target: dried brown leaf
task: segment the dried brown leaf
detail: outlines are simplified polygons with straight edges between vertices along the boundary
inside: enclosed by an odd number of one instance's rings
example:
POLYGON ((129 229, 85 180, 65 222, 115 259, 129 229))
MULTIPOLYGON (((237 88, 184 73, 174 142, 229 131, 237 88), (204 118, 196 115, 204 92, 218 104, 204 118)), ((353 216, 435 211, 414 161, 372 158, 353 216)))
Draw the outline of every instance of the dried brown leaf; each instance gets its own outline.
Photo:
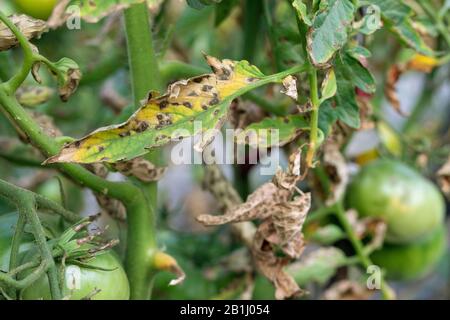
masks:
POLYGON ((183 282, 186 276, 185 273, 174 258, 168 254, 160 251, 155 253, 153 260, 154 266, 156 270, 168 271, 172 273, 177 277, 169 282, 169 286, 174 286, 179 284, 183 282))
POLYGON ((118 162, 112 165, 116 170, 127 176, 134 176, 140 180, 146 182, 159 181, 164 174, 168 167, 158 167, 149 161, 141 157, 127 161, 118 162))
POLYGON ((298 95, 296 79, 294 76, 290 75, 288 76, 282 80, 283 90, 282 88, 281 93, 285 94, 290 97, 296 101, 297 101, 298 97, 298 95))
POLYGON ((52 118, 44 114, 40 113, 36 111, 29 111, 30 114, 35 121, 43 131, 45 134, 51 137, 57 137, 62 136, 62 132, 58 129, 54 123, 52 118))
POLYGON ((345 159, 339 150, 339 146, 334 143, 327 143, 324 148, 323 166, 329 177, 330 177, 331 187, 330 193, 326 202, 327 205, 331 205, 335 203, 341 199, 346 189, 347 185, 349 181, 349 174, 347 165, 345 159))
POLYGON ((385 94, 387 98, 391 105, 398 114, 402 116, 408 116, 408 114, 401 109, 400 101, 397 94, 396 86, 399 79, 405 70, 404 67, 397 64, 393 64, 389 69, 387 75, 386 83, 385 88, 385 94))
POLYGON ((323 295, 323 299, 328 300, 367 300, 374 292, 367 289, 367 288, 356 282, 348 280, 342 280, 337 282, 325 291, 323 295))
POLYGON ((289 274, 285 272, 284 267, 290 262, 290 258, 277 257, 271 244, 267 239, 277 232, 270 218, 264 221, 259 227, 255 235, 252 251, 256 266, 260 272, 274 284, 275 288, 275 297, 279 300, 295 297, 303 293, 302 291, 293 278, 289 274))
MULTIPOLYGON (((46 32, 48 28, 45 21, 37 19, 32 18, 26 15, 22 14, 20 15, 14 14, 8 17, 11 21, 21 32, 28 40, 40 37, 42 33, 46 32)), ((18 44, 18 40, 11 30, 2 22, 0 22, 0 51, 4 51, 16 46, 18 44)))

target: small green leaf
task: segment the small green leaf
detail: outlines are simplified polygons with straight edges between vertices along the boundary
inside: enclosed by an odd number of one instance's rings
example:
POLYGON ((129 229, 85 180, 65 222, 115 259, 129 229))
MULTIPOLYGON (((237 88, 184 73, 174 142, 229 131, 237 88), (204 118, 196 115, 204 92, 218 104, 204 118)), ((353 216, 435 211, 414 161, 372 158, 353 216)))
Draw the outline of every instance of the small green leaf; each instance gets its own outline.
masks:
POLYGON ((300 21, 303 21, 306 25, 311 26, 312 24, 312 22, 309 17, 307 12, 307 8, 305 4, 304 4, 302 0, 294 0, 292 3, 292 5, 295 9, 297 13, 297 15, 300 21))
POLYGON ((289 115, 284 117, 266 118, 257 123, 254 123, 246 127, 243 131, 236 135, 236 143, 241 144, 248 144, 252 146, 264 148, 276 146, 282 146, 294 140, 302 131, 309 130, 309 125, 302 115, 289 115))
POLYGON ((339 267, 345 265, 346 261, 346 256, 340 249, 333 247, 325 247, 312 252, 301 260, 290 265, 286 269, 287 273, 291 274, 299 285, 305 285, 312 282, 316 282, 320 284, 325 284, 335 273, 339 267))
POLYGON ((332 97, 336 94, 337 89, 336 78, 334 71, 331 67, 327 73, 322 83, 321 94, 321 98, 320 103, 332 97))
POLYGON ((341 57, 336 59, 336 65, 335 69, 337 84, 337 92, 335 97, 335 101, 336 105, 334 109, 336 113, 338 119, 345 123, 351 127, 355 128, 359 128, 360 124, 359 108, 356 101, 355 92, 355 88, 354 84, 351 80, 346 77, 346 68, 342 61, 341 57))
POLYGON ((367 48, 357 45, 351 45, 346 49, 346 53, 347 53, 354 58, 359 60, 361 57, 365 58, 369 58, 371 57, 371 53, 367 48))
POLYGON ((319 11, 314 18, 312 25, 307 36, 307 49, 312 62, 316 66, 320 67, 326 65, 333 56, 336 51, 343 47, 347 40, 348 35, 347 30, 353 19, 355 10, 353 4, 348 0, 329 0, 320 2, 327 4, 324 8, 319 11))
POLYGON ((346 77, 352 81, 355 86, 359 88, 363 91, 367 93, 374 93, 376 89, 376 85, 375 80, 370 72, 367 68, 363 66, 359 60, 346 53, 345 53, 341 55, 342 57, 344 70, 346 77))
POLYGON ((311 240, 320 244, 325 245, 331 245, 337 241, 342 239, 346 237, 346 235, 344 231, 338 226, 333 224, 328 224, 318 229, 310 236, 311 240))

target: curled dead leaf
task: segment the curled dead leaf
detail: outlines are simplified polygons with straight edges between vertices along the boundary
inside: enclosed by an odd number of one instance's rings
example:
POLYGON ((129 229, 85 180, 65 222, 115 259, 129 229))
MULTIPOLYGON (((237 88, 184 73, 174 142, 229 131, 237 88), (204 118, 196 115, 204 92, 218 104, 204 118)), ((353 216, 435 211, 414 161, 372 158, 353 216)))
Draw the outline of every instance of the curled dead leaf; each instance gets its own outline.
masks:
POLYGON ((327 205, 331 205, 335 203, 341 199, 345 192, 347 185, 349 181, 349 173, 346 162, 344 157, 339 150, 339 146, 334 143, 327 143, 324 148, 324 153, 323 164, 324 168, 328 175, 330 179, 331 185, 331 189, 326 202, 327 205))
POLYGON ((62 136, 62 132, 58 129, 54 123, 52 118, 44 114, 40 113, 36 111, 29 111, 35 121, 43 131, 45 134, 51 137, 57 137, 62 136))
MULTIPOLYGON (((23 14, 19 15, 15 14, 8 17, 11 21, 21 32, 28 40, 40 37, 42 33, 46 32, 48 28, 45 21, 37 19, 35 19, 23 14)), ((9 49, 18 45, 18 41, 16 37, 10 29, 2 22, 0 22, 0 51, 4 51, 9 49)))
POLYGON ((386 97, 391 105, 398 114, 402 116, 408 116, 408 114, 401 109, 400 101, 397 94, 396 87, 398 80, 405 70, 404 67, 397 64, 393 64, 389 69, 387 75, 386 83, 385 88, 385 93, 386 97))
POLYGON ((323 295, 323 299, 328 300, 367 300, 374 292, 367 289, 367 288, 358 283, 354 281, 348 280, 342 280, 337 282, 325 291, 323 295))
POLYGON ((141 157, 126 161, 118 162, 112 165, 116 170, 127 176, 134 176, 140 180, 146 182, 158 181, 163 176, 167 169, 167 167, 158 167, 149 161, 141 157))
POLYGON ((370 239, 368 243, 365 246, 366 251, 369 253, 377 249, 382 247, 385 237, 387 229, 387 225, 382 219, 370 217, 358 219, 358 215, 356 211, 351 209, 346 212, 347 218, 358 238, 361 239, 369 237, 370 239))
POLYGON ((281 93, 285 94, 290 97, 296 101, 297 101, 298 97, 298 95, 296 79, 294 76, 290 75, 288 76, 282 80, 283 90, 282 88, 281 93))
POLYGON ((275 298, 279 300, 295 297, 303 293, 303 292, 295 281, 292 276, 287 273, 284 269, 289 263, 291 259, 284 257, 280 257, 276 255, 271 244, 267 239, 272 237, 276 232, 273 224, 270 218, 261 223, 261 224, 258 228, 253 243, 252 252, 256 266, 261 273, 272 282, 275 287, 275 298))

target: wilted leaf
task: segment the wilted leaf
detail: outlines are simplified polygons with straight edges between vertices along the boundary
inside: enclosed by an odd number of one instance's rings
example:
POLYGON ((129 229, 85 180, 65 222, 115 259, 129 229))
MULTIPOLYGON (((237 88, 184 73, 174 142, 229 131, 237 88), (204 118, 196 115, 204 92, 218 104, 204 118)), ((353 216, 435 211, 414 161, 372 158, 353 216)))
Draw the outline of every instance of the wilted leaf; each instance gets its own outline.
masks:
POLYGON ((297 86, 296 82, 296 78, 291 75, 290 75, 285 78, 284 78, 282 82, 283 88, 281 91, 281 93, 283 93, 290 97, 296 101, 297 101, 298 97, 297 86))
POLYGON ((373 295, 373 291, 371 291, 357 282, 348 280, 342 280, 337 282, 330 287, 324 292, 323 297, 326 300, 366 300, 373 295))
POLYGON ((349 171, 344 157, 340 152, 337 144, 329 143, 324 146, 324 153, 323 166, 328 175, 330 179, 330 193, 326 201, 326 205, 331 205, 340 200, 343 196, 345 192, 349 179, 349 171))
POLYGON ((128 161, 118 162, 112 165, 116 170, 127 176, 133 176, 137 178, 142 181, 147 182, 157 181, 161 179, 165 172, 168 167, 157 167, 149 161, 143 158, 139 157, 128 161))
POLYGON ((331 98, 335 95, 337 90, 336 77, 333 69, 331 67, 327 72, 324 79, 322 83, 321 92, 321 97, 320 101, 321 103, 326 100, 331 98))
MULTIPOLYGON (((206 58, 214 73, 176 82, 170 85, 167 93, 161 96, 155 97, 150 94, 147 103, 134 113, 128 121, 124 123, 98 129, 86 137, 69 144, 62 149, 59 154, 47 160, 47 163, 60 162, 68 162, 89 163, 102 161, 111 163, 131 159, 147 153, 149 149, 167 144, 171 141, 205 132, 206 130, 220 128, 226 119, 229 105, 234 98, 256 87, 259 80, 265 77, 256 67, 249 65, 247 61, 236 62, 229 60, 220 61, 215 58, 208 56, 206 58)), ((205 138, 201 140, 205 144, 210 140, 205 138)), ((263 84, 271 81, 260 81, 263 84)))
POLYGON ((52 97, 54 90, 48 87, 44 86, 21 86, 16 92, 16 97, 20 104, 26 107, 34 107, 44 103, 48 101, 52 97))
POLYGON ((81 72, 77 63, 72 60, 68 58, 63 58, 54 64, 54 66, 57 70, 56 76, 57 78, 60 97, 63 102, 67 101, 71 95, 75 92, 77 88, 81 78, 81 72))
POLYGON ((275 298, 279 300, 289 298, 295 297, 303 293, 303 292, 295 281, 292 276, 287 273, 284 269, 288 264, 290 260, 289 258, 284 258, 280 257, 275 254, 271 244, 271 243, 266 240, 273 235, 275 231, 270 219, 268 219, 261 223, 255 235, 252 251, 256 266, 260 272, 274 284, 275 288, 275 298))
POLYGON ((302 115, 289 115, 284 117, 268 118, 270 117, 265 118, 261 121, 248 126, 242 131, 236 134, 236 143, 241 144, 248 144, 252 146, 257 146, 263 148, 274 146, 282 146, 296 139, 303 131, 309 131, 309 124, 302 115))
POLYGON ((404 70, 400 65, 395 64, 390 67, 388 71, 387 76, 385 87, 385 93, 386 97, 391 105, 398 114, 406 117, 408 114, 401 109, 400 101, 397 94, 396 87, 398 81, 404 70))
POLYGON ((306 6, 303 2, 302 0, 294 0, 292 3, 292 5, 295 9, 297 13, 297 15, 300 21, 303 21, 306 25, 311 26, 312 24, 312 22, 308 15, 306 6))
POLYGON ((448 158, 446 163, 438 170, 437 174, 438 182, 440 186, 443 193, 445 194, 448 199, 450 199, 450 158, 448 158))
POLYGON ((36 111, 29 111, 29 112, 34 120, 39 126, 43 131, 45 134, 51 137, 57 137, 62 136, 62 132, 58 129, 54 123, 52 118, 44 114, 40 113, 36 111))
POLYGON ((306 255, 299 261, 291 264, 286 268, 286 272, 294 277, 295 281, 300 285, 305 285, 312 282, 316 282, 320 284, 325 284, 336 273, 337 269, 345 264, 346 260, 346 256, 340 249, 333 247, 326 248, 321 248, 306 255))
MULTIPOLYGON (((47 31, 48 29, 46 24, 44 20, 35 19, 23 14, 19 15, 14 14, 9 17, 10 21, 18 28, 25 37, 29 40, 33 38, 39 38, 41 34, 47 31)), ((0 51, 4 51, 9 49, 17 45, 18 41, 16 37, 8 27, 2 22, 0 22, 0 51)))
POLYGON ((347 41, 347 29, 354 17, 354 13, 355 9, 351 1, 347 0, 327 0, 321 2, 324 4, 320 11, 315 16, 307 37, 307 49, 312 62, 316 66, 321 67, 326 65, 333 56, 336 51, 343 47, 343 46, 347 41))
POLYGON ((384 241, 387 228, 386 223, 382 219, 369 217, 358 219, 358 215, 356 211, 351 209, 346 212, 346 216, 354 231, 359 239, 370 238, 369 243, 367 243, 365 247, 366 253, 370 253, 376 249, 380 248, 384 241))

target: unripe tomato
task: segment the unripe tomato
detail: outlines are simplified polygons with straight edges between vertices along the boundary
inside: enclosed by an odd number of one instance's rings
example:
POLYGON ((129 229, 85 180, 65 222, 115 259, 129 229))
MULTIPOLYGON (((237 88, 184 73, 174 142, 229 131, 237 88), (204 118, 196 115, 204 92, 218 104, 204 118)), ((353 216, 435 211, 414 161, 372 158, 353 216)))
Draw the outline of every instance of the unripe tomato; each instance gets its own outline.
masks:
POLYGON ((347 192, 347 206, 356 209, 361 216, 379 217, 385 220, 388 226, 386 238, 389 243, 408 243, 419 240, 428 235, 442 223, 445 211, 445 202, 437 187, 414 170, 400 162, 391 160, 378 160, 362 168, 350 185, 347 192))
POLYGON ((443 256, 446 250, 446 230, 444 225, 442 225, 430 235, 421 241, 422 242, 403 245, 393 244, 385 244, 381 250, 377 250, 371 255, 372 261, 386 271, 386 276, 391 279, 402 280, 410 280, 422 278, 432 271, 443 256))
POLYGON ((14 3, 18 10, 21 12, 38 19, 47 20, 51 14, 58 0, 13 0, 14 3))
MULTIPOLYGON (((97 290, 101 290, 90 298, 93 300, 128 300, 130 293, 129 283, 125 272, 117 256, 111 251, 99 255, 85 262, 91 267, 78 266, 71 264, 66 264, 65 271, 65 277, 63 293, 63 297, 68 297, 72 300, 79 300, 85 298, 97 290), (101 268, 103 270, 92 268, 93 267, 101 268)), ((45 275, 30 286, 21 292, 21 298, 25 300, 35 300, 42 299, 47 300, 51 299, 50 290, 47 275, 45 275)), ((27 273, 19 275, 19 278, 24 277, 32 271, 28 271, 27 273)), ((27 255, 24 259, 25 263, 31 255, 27 255)))

